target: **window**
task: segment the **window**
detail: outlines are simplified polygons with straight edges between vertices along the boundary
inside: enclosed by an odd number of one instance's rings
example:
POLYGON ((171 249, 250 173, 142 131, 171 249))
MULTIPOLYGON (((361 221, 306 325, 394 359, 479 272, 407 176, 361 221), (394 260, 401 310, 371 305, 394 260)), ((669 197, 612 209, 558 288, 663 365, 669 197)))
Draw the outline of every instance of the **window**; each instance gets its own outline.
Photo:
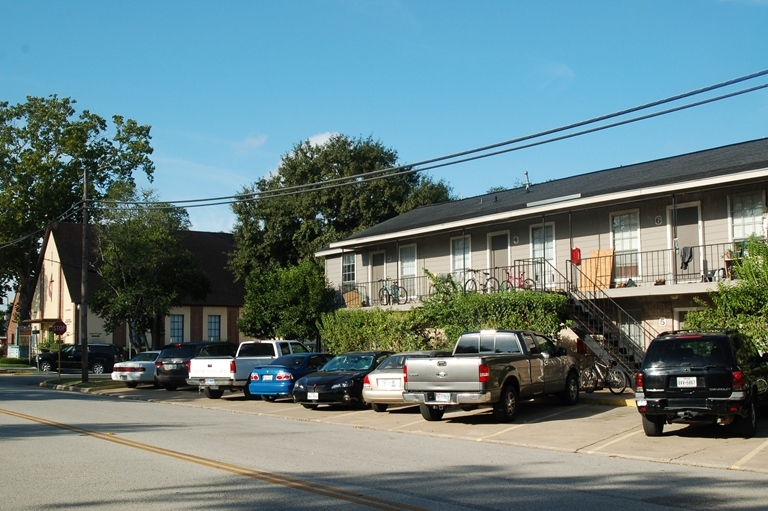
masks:
POLYGON ((183 342, 184 338, 184 315, 174 314, 170 314, 170 342, 174 343, 178 343, 183 342))
POLYGON ((733 235, 733 241, 741 241, 747 239, 750 235, 755 234, 759 236, 764 236, 762 227, 764 204, 762 191, 754 193, 730 197, 733 235))
POLYGON ((614 250, 614 277, 619 280, 639 277, 638 267, 639 239, 639 213, 635 211, 611 214, 611 226, 612 242, 614 250))
POLYGON ((221 315, 208 315, 208 341, 220 341, 221 323, 221 315))
POLYGON ((416 245, 400 246, 400 285, 404 287, 407 290, 409 297, 414 297, 418 294, 416 291, 416 285, 417 281, 416 274, 417 267, 416 258, 416 245))
POLYGON ((469 235, 464 237, 451 239, 451 270, 455 277, 459 282, 463 282, 465 279, 465 270, 471 268, 471 262, 470 239, 469 235))
POLYGON ((342 286, 345 290, 354 289, 356 280, 355 267, 355 253, 345 253, 342 257, 342 286))
POLYGON ((641 330, 642 312, 640 309, 631 309, 626 311, 620 310, 619 313, 619 326, 623 333, 637 346, 643 346, 643 335, 641 330))

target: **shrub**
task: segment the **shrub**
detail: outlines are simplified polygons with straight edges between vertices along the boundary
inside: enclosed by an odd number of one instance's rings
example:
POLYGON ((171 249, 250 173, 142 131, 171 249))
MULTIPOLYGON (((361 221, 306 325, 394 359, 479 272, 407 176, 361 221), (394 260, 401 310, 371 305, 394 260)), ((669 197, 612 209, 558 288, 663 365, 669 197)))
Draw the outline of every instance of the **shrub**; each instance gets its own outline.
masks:
POLYGON ((0 359, 0 365, 10 365, 29 366, 29 360, 25 358, 26 359, 12 358, 4 357, 0 359))

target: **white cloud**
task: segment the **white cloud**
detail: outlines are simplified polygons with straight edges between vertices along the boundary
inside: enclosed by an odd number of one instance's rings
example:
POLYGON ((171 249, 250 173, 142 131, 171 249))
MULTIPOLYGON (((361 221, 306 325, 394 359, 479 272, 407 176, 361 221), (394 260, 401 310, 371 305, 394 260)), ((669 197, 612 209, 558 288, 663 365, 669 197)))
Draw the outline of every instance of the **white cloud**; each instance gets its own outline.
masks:
POLYGON ((309 137, 308 140, 310 144, 317 146, 321 146, 328 142, 333 136, 334 136, 339 134, 335 132, 326 132, 318 134, 309 137))
POLYGON ((238 154, 244 154, 249 152, 254 149, 258 148, 265 144, 267 139, 266 135, 260 135, 249 134, 245 139, 235 144, 238 154))

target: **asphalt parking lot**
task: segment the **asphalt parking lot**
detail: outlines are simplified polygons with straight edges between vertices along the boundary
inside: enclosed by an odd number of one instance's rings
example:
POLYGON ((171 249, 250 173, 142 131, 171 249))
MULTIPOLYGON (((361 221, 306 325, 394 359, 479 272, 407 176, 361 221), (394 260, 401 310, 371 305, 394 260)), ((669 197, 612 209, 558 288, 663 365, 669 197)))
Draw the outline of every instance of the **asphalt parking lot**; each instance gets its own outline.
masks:
POLYGON ((731 428, 719 425, 709 426, 667 425, 662 437, 650 438, 644 435, 631 392, 616 397, 606 391, 589 394, 582 393, 580 402, 574 406, 562 406, 555 397, 521 403, 515 422, 505 424, 496 423, 488 409, 480 409, 470 412, 459 411, 447 413, 441 422, 427 422, 421 416, 416 406, 391 407, 387 412, 377 413, 370 409, 361 410, 325 407, 309 410, 287 400, 272 402, 245 399, 241 393, 226 393, 223 398, 216 400, 206 398, 195 389, 186 388, 174 392, 148 387, 134 389, 120 388, 92 392, 124 399, 136 399, 175 405, 223 410, 234 413, 331 424, 405 434, 424 435, 611 457, 617 457, 664 463, 768 473, 768 418, 759 419, 757 434, 751 439, 738 438, 731 428))

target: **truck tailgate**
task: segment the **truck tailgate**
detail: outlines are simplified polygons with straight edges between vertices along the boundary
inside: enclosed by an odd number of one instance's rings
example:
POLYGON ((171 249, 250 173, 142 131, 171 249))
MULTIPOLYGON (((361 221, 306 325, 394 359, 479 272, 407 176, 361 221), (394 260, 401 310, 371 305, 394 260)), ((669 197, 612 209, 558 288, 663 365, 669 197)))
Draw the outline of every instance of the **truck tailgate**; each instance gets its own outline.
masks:
POLYGON ((412 358, 407 360, 407 381, 405 385, 405 390, 414 392, 425 391, 450 391, 479 392, 484 390, 483 385, 479 380, 479 371, 480 357, 436 357, 434 358, 412 358))
POLYGON ((230 368, 232 359, 231 357, 197 357, 190 360, 189 378, 225 377, 229 377, 231 374, 230 368))

